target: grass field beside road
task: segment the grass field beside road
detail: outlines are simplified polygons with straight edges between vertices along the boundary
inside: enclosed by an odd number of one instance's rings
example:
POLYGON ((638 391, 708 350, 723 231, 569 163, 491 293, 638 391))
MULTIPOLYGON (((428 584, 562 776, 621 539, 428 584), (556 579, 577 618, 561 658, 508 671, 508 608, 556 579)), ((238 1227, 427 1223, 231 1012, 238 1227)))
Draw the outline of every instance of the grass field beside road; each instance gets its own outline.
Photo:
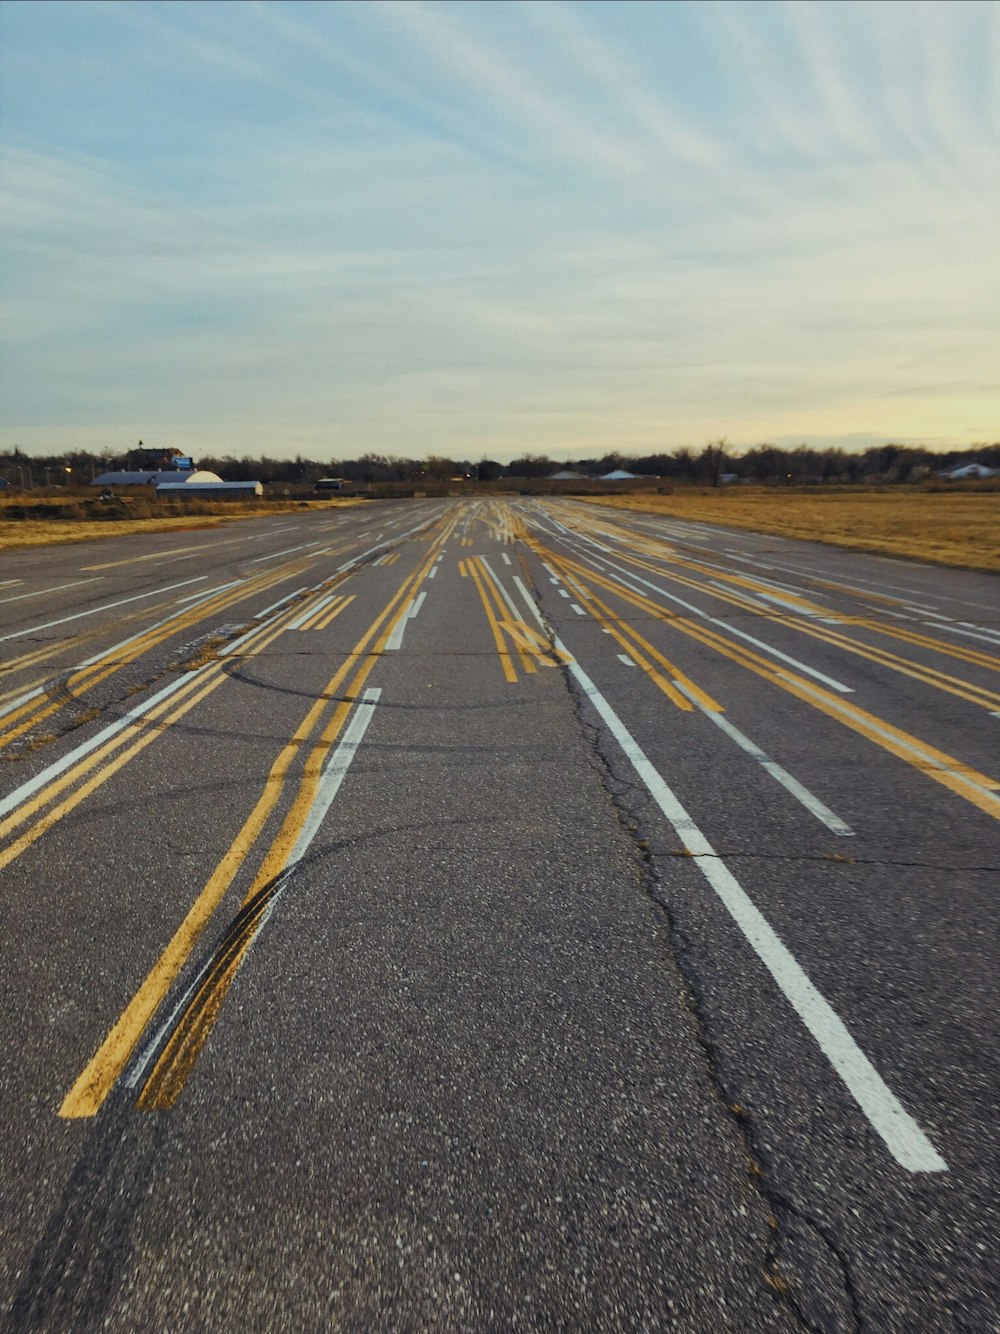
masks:
POLYGON ((615 508, 661 514, 685 520, 714 523, 784 537, 823 542, 842 547, 982 571, 1000 571, 1000 490, 944 491, 898 489, 848 490, 741 488, 714 490, 692 488, 667 494, 578 497, 588 502, 615 508))
POLYGON ((21 496, 0 498, 0 550, 78 542, 148 532, 186 531, 213 528, 233 521, 317 508, 334 509, 363 503, 357 499, 279 500, 255 504, 205 499, 186 503, 183 508, 169 508, 148 497, 136 498, 133 508, 110 512, 111 518, 94 517, 94 499, 71 496, 55 498, 48 496, 36 506, 45 517, 32 517, 33 501, 21 496), (63 518, 48 511, 63 510, 63 518), (166 508, 168 513, 155 513, 166 508))

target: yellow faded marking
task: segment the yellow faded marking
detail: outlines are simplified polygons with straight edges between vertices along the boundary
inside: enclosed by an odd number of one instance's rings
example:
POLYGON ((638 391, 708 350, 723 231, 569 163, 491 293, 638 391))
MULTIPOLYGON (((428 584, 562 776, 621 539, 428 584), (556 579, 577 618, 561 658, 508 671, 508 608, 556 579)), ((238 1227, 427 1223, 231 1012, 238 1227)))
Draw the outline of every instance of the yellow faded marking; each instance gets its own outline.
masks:
MULTIPOLYGON (((992 793, 1000 787, 1000 782, 984 775, 917 738, 806 681, 790 670, 776 667, 760 655, 732 644, 716 632, 667 613, 649 599, 589 571, 588 578, 635 606, 640 607, 654 617, 670 624, 677 630, 711 647, 729 659, 777 685, 893 754, 996 819, 1000 819, 1000 803, 992 793)), ((557 562, 555 554, 535 544, 551 562, 557 562)), ((575 561, 559 562, 577 569, 575 561)))
MULTIPOLYGON (((62 1117, 81 1117, 95 1114, 125 1067, 148 1022, 162 1002, 205 927, 256 840, 281 793, 288 770, 296 754, 314 730, 328 702, 336 696, 343 681, 397 604, 414 588, 433 561, 429 559, 424 570, 404 583, 358 642, 351 654, 330 680, 272 766, 261 797, 156 964, 71 1089, 59 1110, 62 1117)), ((329 747, 327 728, 310 758, 324 756, 329 747)), ((404 603, 378 643, 385 641, 405 607, 404 603)), ((341 704, 333 718, 335 723, 344 708, 341 704)), ((377 646, 368 660, 377 660, 377 646)), ((253 650, 264 648, 270 639, 253 650)))
POLYGON ((79 567, 85 571, 98 571, 136 564, 137 563, 158 560, 205 549, 209 546, 216 544, 203 543, 186 547, 175 547, 158 552, 139 557, 132 557, 116 561, 79 567))
POLYGON ((346 609, 349 604, 355 600, 356 595, 351 595, 345 597, 336 604, 334 609, 330 610, 328 614, 315 624, 315 630, 320 631, 325 629, 346 609))

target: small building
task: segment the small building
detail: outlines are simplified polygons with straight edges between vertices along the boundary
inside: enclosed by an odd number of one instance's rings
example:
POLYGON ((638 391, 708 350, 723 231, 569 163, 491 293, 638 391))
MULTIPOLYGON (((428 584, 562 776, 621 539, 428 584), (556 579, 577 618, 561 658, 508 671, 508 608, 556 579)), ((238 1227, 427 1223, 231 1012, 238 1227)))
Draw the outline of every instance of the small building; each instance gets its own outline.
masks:
POLYGON ((223 479, 213 472, 202 470, 172 470, 125 470, 102 473, 93 479, 90 485, 101 487, 130 486, 149 486, 154 488, 161 484, 172 483, 188 486, 193 484, 220 483, 223 479))
POLYGON ((967 464, 957 466, 939 473, 941 477, 947 480, 973 480, 990 478, 1000 474, 1000 469, 991 468, 977 462, 972 462, 967 464))
POLYGON ((569 469, 563 469, 548 475, 548 480, 584 480, 586 475, 577 471, 569 469))
POLYGON ((189 470, 178 469, 154 472, 122 471, 102 473, 89 484, 103 489, 147 487, 157 496, 219 497, 232 498, 263 495, 263 485, 258 481, 225 481, 215 473, 207 470, 189 470))
POLYGON ((608 473, 601 476, 599 480, 606 481, 638 480, 639 476, 623 469, 615 469, 608 473))
POLYGON ((207 481, 187 483, 174 480, 157 484, 154 490, 157 497, 206 498, 214 497, 219 498, 261 497, 264 493, 262 483, 258 481, 227 481, 217 479, 213 481, 207 481))

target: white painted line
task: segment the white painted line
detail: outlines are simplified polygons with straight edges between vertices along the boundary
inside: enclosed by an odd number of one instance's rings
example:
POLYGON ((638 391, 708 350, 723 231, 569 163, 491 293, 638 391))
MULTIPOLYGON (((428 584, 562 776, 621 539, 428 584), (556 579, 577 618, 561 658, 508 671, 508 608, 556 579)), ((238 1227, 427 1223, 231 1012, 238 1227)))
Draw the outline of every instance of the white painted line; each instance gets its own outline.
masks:
POLYGON ((558 589, 559 594, 565 598, 569 598, 570 596, 569 592, 562 588, 558 589))
POLYGON ((971 629, 962 628, 966 623, 952 624, 946 625, 926 621, 922 623, 928 627, 956 634, 994 646, 1000 642, 1000 638, 994 632, 987 630, 981 633, 971 629))
POLYGON ((300 544, 291 548, 280 550, 280 551, 251 560, 249 563, 263 563, 280 557, 284 555, 293 553, 304 549, 304 545, 300 544))
POLYGON ((838 836, 853 836, 854 831, 803 785, 765 753, 721 713, 707 709, 698 697, 680 681, 675 679, 672 684, 683 694, 707 717, 753 758, 816 818, 838 836))
POLYGON ((577 614, 581 616, 586 615, 584 609, 574 602, 575 603, 571 603, 572 610, 577 614))
MULTIPOLYGON (((919 759, 921 768, 930 768, 959 777, 965 784, 970 784, 997 806, 998 813, 1000 813, 1000 800, 993 791, 978 782, 968 774, 942 762, 920 746, 882 728, 870 717, 865 717, 864 721, 866 728, 919 759)), ((857 714, 849 703, 837 700, 823 699, 822 703, 831 707, 853 721, 857 720, 857 714)), ((805 682, 800 682, 799 688, 819 699, 817 693, 805 682)))
MULTIPOLYGON (((92 576, 91 578, 73 581, 68 583, 11 597, 0 599, 0 604, 4 604, 33 597, 41 597, 51 593, 101 580, 104 576, 92 576)), ((11 585, 24 583, 22 579, 7 581, 11 585)))
MULTIPOLYGON (((896 1161, 910 1172, 941 1172, 949 1169, 918 1124, 898 1101, 838 1016, 726 866, 600 692, 575 660, 569 659, 568 667, 662 812, 695 859, 696 864, 778 986, 896 1161)), ((565 650, 556 636, 555 647, 565 650)))
POLYGON ((753 644, 771 656, 792 666, 842 694, 853 693, 853 689, 819 671, 784 653, 756 637, 710 615, 696 606, 670 593, 649 581, 637 576, 627 576, 619 567, 615 567, 617 576, 622 583, 637 592, 642 592, 630 578, 683 607, 729 634, 753 644))
MULTIPOLYGON (((280 874, 265 911, 259 918, 248 945, 248 951, 269 920, 277 903, 284 894, 340 788, 366 732, 381 692, 380 688, 367 688, 353 718, 340 743, 331 756, 325 769, 308 816, 285 867, 280 874)), ((215 954, 210 954, 167 1017, 147 1044, 125 1078, 127 1088, 134 1089, 142 1079, 150 1062, 178 1018, 216 961, 215 954)))
POLYGON ((219 650, 218 657, 230 656, 244 647, 248 642, 267 631, 278 617, 273 617, 270 622, 261 620, 247 631, 243 635, 227 644, 219 650))
POLYGON ((301 586, 301 587, 286 595, 271 604, 260 612, 256 613, 253 619, 257 621, 261 620, 269 614, 293 599, 302 593, 308 591, 307 586, 301 586))
POLYGON ((244 579, 237 579, 207 591, 203 589, 196 593, 177 600, 176 605, 181 606, 190 603, 195 602, 200 599, 205 600, 209 600, 213 597, 231 588, 246 582, 244 579))
POLYGON ((418 615, 421 609, 426 596, 426 591, 421 591, 412 603, 411 609, 408 614, 408 619, 415 619, 418 615))
POLYGON ((635 667, 636 665, 634 661, 627 655, 623 653, 616 654, 620 661, 627 667, 635 667))
POLYGON ((305 609, 285 627, 289 630, 299 629, 307 621, 326 607, 340 595, 335 590, 322 598, 317 602, 308 604, 305 609))
POLYGON ((765 601, 774 603, 790 611, 794 614, 813 619, 816 619, 817 613, 795 605, 784 598, 772 593, 767 593, 758 591, 758 596, 765 601))
MULTIPOLYGON (((843 1023, 729 871, 604 698, 555 635, 553 644, 565 654, 567 663, 664 814, 696 859, 699 868, 743 933, 895 1159, 910 1171, 945 1171, 949 1169, 914 1119, 907 1113, 855 1042, 843 1023)), ((542 629, 547 627, 521 579, 514 577, 527 609, 542 629)))
MULTIPOLYGON (((186 615, 193 608, 189 606, 173 613, 108 648, 103 649, 77 665, 74 670, 82 670, 106 658, 151 633, 186 615)), ((207 594, 205 599, 210 599, 213 594, 207 594)), ((199 593, 196 597, 203 596, 199 593)))
POLYGON ((428 579, 435 579, 438 569, 437 563, 432 567, 428 573, 428 579))
POLYGON ((188 586, 193 583, 204 581, 209 576, 199 576, 169 586, 106 604, 46 623, 0 637, 0 642, 5 642, 32 634, 92 615, 140 600, 162 595, 180 587, 188 586))
POLYGON ((207 665, 192 672, 184 673, 158 692, 61 758, 55 761, 0 801, 0 817, 7 815, 49 782, 89 753, 103 745, 109 739, 140 718, 158 703, 189 683, 200 673, 207 671, 207 665))
POLYGON ((0 709, 0 718, 1 718, 14 711, 22 705, 44 694, 47 686, 40 686, 19 696, 7 705, 0 709))
POLYGON ((504 551, 501 555, 504 562, 505 562, 509 567, 512 563, 510 556, 504 551))
POLYGON ((402 646, 403 638, 415 600, 411 599, 407 604, 402 614, 399 618, 389 638, 386 643, 384 651, 398 651, 402 646))
POLYGON ((525 585, 519 576, 515 575, 513 581, 517 587, 531 615, 540 628, 545 629, 545 625, 537 607, 534 601, 531 597, 525 585))

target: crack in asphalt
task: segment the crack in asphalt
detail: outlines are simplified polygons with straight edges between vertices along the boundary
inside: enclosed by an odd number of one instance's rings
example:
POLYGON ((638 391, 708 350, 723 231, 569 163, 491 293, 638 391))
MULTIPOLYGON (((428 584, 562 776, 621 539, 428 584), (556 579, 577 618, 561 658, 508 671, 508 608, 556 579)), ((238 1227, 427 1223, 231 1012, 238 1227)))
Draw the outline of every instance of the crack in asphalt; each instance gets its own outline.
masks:
MULTIPOLYGON (((587 700, 568 667, 562 660, 558 665, 581 733, 591 754, 593 770, 609 798, 619 823, 633 845, 640 866, 644 891, 666 920, 670 949, 682 980, 686 1002, 711 1085, 722 1110, 736 1132, 746 1159, 748 1184, 768 1210, 771 1236, 764 1239, 762 1268, 764 1280, 780 1304, 808 1334, 860 1334, 863 1328, 860 1302, 847 1259, 822 1224, 783 1192, 768 1171, 768 1161, 754 1122, 726 1079, 723 1050, 712 1034, 707 1003, 695 959, 695 949, 678 922, 642 826, 641 811, 648 803, 643 785, 617 772, 613 761, 602 746, 607 732, 586 718, 587 700), (792 1253, 798 1230, 817 1240, 822 1253, 829 1257, 843 1293, 839 1311, 827 1300, 819 1311, 806 1310, 813 1305, 808 1288, 800 1297, 795 1290, 809 1284, 809 1275, 800 1272, 791 1283, 782 1273, 782 1265, 793 1274, 808 1268, 808 1256, 798 1263, 792 1253)), ((522 557, 521 563, 553 649, 556 645, 531 573, 522 557)), ((820 1258, 811 1256, 814 1267, 820 1258)))

